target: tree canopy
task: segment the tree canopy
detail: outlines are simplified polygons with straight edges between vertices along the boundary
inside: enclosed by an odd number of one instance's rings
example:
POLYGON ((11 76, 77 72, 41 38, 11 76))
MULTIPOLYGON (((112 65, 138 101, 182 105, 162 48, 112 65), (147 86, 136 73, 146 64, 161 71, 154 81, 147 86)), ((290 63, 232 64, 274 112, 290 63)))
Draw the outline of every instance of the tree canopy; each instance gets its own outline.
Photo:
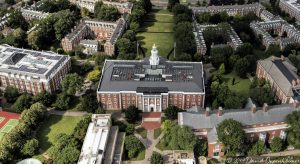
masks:
POLYGON ((130 123, 135 123, 139 118, 139 114, 140 112, 137 107, 136 107, 132 105, 130 106, 126 109, 125 110, 125 116, 126 120, 130 123))
POLYGON ((177 119, 178 115, 178 112, 184 111, 182 109, 177 107, 178 106, 169 105, 171 106, 169 106, 164 110, 165 116, 167 119, 173 120, 177 119))
POLYGON ((73 95, 78 91, 80 90, 83 84, 83 78, 76 73, 70 73, 72 74, 67 74, 63 80, 62 83, 61 82, 63 92, 64 92, 69 95, 73 95))
POLYGON ((164 160, 162 155, 156 152, 153 152, 153 153, 150 160, 151 160, 151 164, 164 164, 164 160))
POLYGON ((16 101, 19 95, 19 93, 18 89, 12 86, 8 86, 8 88, 7 86, 4 93, 4 97, 8 100, 7 101, 11 103, 16 101))
POLYGON ((144 149, 145 149, 143 145, 140 140, 133 135, 130 135, 125 137, 125 150, 126 150, 128 154, 127 154, 130 159, 136 157, 138 153, 144 149))
POLYGON ((246 141, 246 136, 241 123, 235 120, 231 119, 226 119, 219 124, 217 128, 218 140, 224 144, 226 149, 226 152, 230 152, 234 154, 241 152, 244 152, 243 147, 246 141))
POLYGON ((294 112, 288 115, 287 115, 286 119, 289 126, 287 138, 288 143, 292 145, 296 148, 300 148, 300 112, 294 111, 294 112))

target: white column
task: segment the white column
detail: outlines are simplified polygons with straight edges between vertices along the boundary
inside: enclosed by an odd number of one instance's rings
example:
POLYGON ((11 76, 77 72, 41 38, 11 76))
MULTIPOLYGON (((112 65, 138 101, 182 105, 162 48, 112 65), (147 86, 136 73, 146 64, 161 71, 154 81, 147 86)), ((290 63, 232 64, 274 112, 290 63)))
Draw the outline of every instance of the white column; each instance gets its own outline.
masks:
POLYGON ((148 95, 148 112, 150 112, 150 99, 148 95))
POLYGON ((155 94, 154 98, 155 102, 155 107, 154 111, 157 112, 157 108, 156 110, 157 107, 156 104, 157 104, 156 100, 157 102, 156 96, 155 94))

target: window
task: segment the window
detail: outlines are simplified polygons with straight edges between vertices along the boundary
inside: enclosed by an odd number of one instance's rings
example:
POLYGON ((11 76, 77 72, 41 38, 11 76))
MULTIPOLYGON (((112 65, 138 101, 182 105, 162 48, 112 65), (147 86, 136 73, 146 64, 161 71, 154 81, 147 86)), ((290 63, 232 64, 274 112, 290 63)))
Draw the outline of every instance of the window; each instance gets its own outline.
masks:
POLYGON ((281 130, 280 134, 280 138, 283 140, 287 139, 286 138, 286 132, 282 130, 281 130))

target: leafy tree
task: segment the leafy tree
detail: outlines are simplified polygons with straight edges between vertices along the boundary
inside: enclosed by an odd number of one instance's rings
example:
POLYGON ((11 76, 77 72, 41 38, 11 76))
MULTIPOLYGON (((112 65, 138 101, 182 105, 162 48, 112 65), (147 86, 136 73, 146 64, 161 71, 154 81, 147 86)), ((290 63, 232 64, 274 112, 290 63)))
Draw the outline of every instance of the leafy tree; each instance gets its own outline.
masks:
POLYGON ((174 23, 177 24, 181 22, 192 22, 192 17, 191 17, 185 13, 181 13, 183 14, 178 14, 174 19, 174 23))
POLYGON ((171 131, 171 129, 176 125, 170 120, 168 119, 164 121, 163 122, 161 126, 162 130, 165 134, 169 134, 171 131))
POLYGON ((67 110, 69 107, 70 101, 71 101, 69 96, 68 95, 64 93, 60 93, 59 95, 58 93, 55 103, 54 102, 53 106, 60 110, 67 110))
POLYGON ((176 5, 174 4, 179 4, 180 3, 179 0, 168 0, 168 4, 167 7, 169 11, 172 11, 172 8, 176 5))
POLYGON ((225 63, 225 67, 226 67, 227 59, 226 61, 227 57, 229 57, 231 53, 232 55, 232 49, 228 47, 226 48, 212 48, 210 52, 211 56, 211 61, 212 65, 216 68, 219 68, 221 64, 225 63))
POLYGON ((164 164, 164 160, 162 155, 156 152, 153 152, 153 153, 150 160, 151 160, 151 164, 164 164))
POLYGON ((289 126, 287 138, 288 143, 296 148, 300 148, 300 112, 295 111, 288 115, 287 115, 286 119, 289 126))
POLYGON ((231 119, 226 119, 219 124, 217 128, 218 140, 224 144, 226 148, 226 152, 234 152, 236 153, 244 151, 243 149, 244 143, 245 145, 246 137, 245 132, 241 123, 235 120, 231 119))
POLYGON ((20 113, 24 110, 30 107, 31 102, 31 98, 30 96, 26 94, 22 94, 16 101, 13 105, 12 108, 13 111, 20 113))
POLYGON ((101 20, 108 21, 116 21, 120 16, 120 14, 117 8, 113 6, 103 5, 101 6, 101 11, 95 11, 96 17, 97 18, 101 20))
POLYGON ((283 145, 284 147, 282 139, 278 137, 274 137, 272 140, 271 144, 270 142, 270 147, 272 152, 278 152, 283 150, 283 145))
POLYGON ((134 43, 132 43, 129 39, 125 38, 121 38, 120 40, 119 38, 116 44, 119 52, 119 54, 123 55, 127 55, 129 53, 134 52, 135 48, 134 43))
POLYGON ((125 130, 126 132, 126 134, 130 135, 134 133, 135 129, 135 125, 133 124, 128 124, 125 130))
POLYGON ((19 95, 18 89, 12 86, 7 86, 9 87, 6 87, 4 94, 4 96, 7 100, 9 103, 15 102, 19 95))
POLYGON ((10 5, 14 5, 15 4, 15 0, 5 0, 5 4, 6 3, 10 5))
POLYGON ((225 72, 225 67, 224 63, 222 63, 219 68, 218 71, 219 74, 224 74, 225 72))
POLYGON ((242 59, 238 59, 235 64, 234 69, 234 70, 237 74, 238 75, 243 78, 247 77, 246 74, 249 69, 250 65, 249 61, 245 58, 240 58, 242 59))
POLYGON ((207 152, 208 143, 205 141, 197 141, 194 148, 194 153, 196 158, 200 157, 201 156, 206 156, 207 152))
POLYGON ((125 149, 128 153, 128 156, 130 159, 136 157, 138 153, 144 149, 145 149, 143 145, 139 139, 137 139, 134 135, 130 135, 125 137, 125 149))
POLYGON ((131 22, 129 26, 131 26, 128 28, 134 32, 137 32, 138 28, 139 30, 140 25, 136 22, 131 22))
POLYGON ((14 29, 19 28, 19 27, 26 31, 27 31, 28 25, 28 24, 22 15, 21 11, 19 10, 14 10, 10 15, 8 21, 9 28, 10 27, 14 29))
POLYGON ((173 120, 177 119, 178 115, 178 112, 184 111, 176 106, 170 105, 172 106, 169 106, 164 110, 165 116, 167 119, 173 120))
POLYGON ((197 18, 198 23, 201 23, 199 24, 204 23, 209 23, 209 22, 211 15, 209 12, 205 12, 198 14, 196 18, 197 18))
POLYGON ((239 46, 235 52, 234 52, 235 54, 240 56, 241 58, 247 56, 245 55, 249 55, 253 54, 253 48, 254 50, 253 46, 249 43, 244 43, 243 45, 239 46))
POLYGON ((58 12, 54 14, 56 20, 53 26, 55 31, 55 35, 57 40, 61 40, 65 35, 69 33, 74 26, 75 24, 76 18, 74 14, 69 10, 63 10, 58 12))
POLYGON ((87 78, 89 80, 95 82, 99 80, 101 75, 101 73, 99 69, 96 69, 88 73, 87 78))
POLYGON ((173 126, 170 133, 168 134, 167 134, 166 138, 168 138, 168 143, 172 150, 193 150, 197 140, 195 135, 191 129, 185 126, 181 126, 177 125, 175 126, 173 126))
POLYGON ((94 10, 94 17, 97 17, 97 15, 101 10, 103 3, 102 1, 98 1, 95 3, 94 10))
POLYGON ((238 55, 231 55, 229 58, 229 62, 228 60, 229 64, 229 68, 234 68, 235 64, 240 58, 240 56, 238 55))
POLYGON ((36 104, 32 104, 29 109, 24 110, 21 114, 21 120, 30 127, 35 127, 45 118, 46 114, 46 108, 43 104, 39 103, 34 103, 36 104))
POLYGON ((253 145, 252 146, 248 151, 248 155, 253 156, 259 155, 263 154, 266 150, 266 146, 264 142, 260 140, 259 140, 253 145))
POLYGON ((23 155, 27 156, 31 156, 35 155, 38 151, 39 145, 39 143, 37 139, 30 139, 32 140, 27 140, 25 144, 24 144, 22 149, 21 151, 23 155))
POLYGON ((63 79, 62 84, 62 89, 66 94, 70 95, 74 95, 76 91, 80 90, 83 84, 83 78, 81 77, 77 74, 75 73, 71 73, 73 74, 67 74, 65 78, 63 79))
POLYGON ((28 40, 28 44, 33 48, 38 50, 41 46, 41 41, 42 39, 40 35, 40 31, 36 30, 34 31, 33 31, 30 33, 29 34, 27 40, 28 40))
POLYGON ((192 30, 192 24, 189 22, 179 22, 175 27, 174 35, 176 43, 176 52, 178 52, 178 54, 185 53, 190 55, 194 55, 196 52, 196 44, 192 30))
POLYGON ((250 97, 254 100, 260 105, 262 106, 264 103, 271 104, 273 101, 273 97, 270 85, 271 84, 267 83, 262 86, 257 86, 254 88, 250 90, 250 97))
POLYGON ((73 131, 72 136, 76 139, 82 143, 83 143, 85 137, 89 124, 91 121, 91 116, 89 115, 87 115, 77 123, 73 131))
POLYGON ((236 95, 231 95, 227 97, 224 103, 225 108, 228 109, 237 109, 242 108, 242 101, 240 97, 236 95))
POLYGON ((88 9, 84 7, 82 7, 80 11, 81 17, 84 17, 82 18, 87 17, 88 17, 90 13, 88 9))
POLYGON ((139 118, 139 112, 138 108, 132 105, 128 107, 125 111, 125 116, 126 120, 130 123, 132 123, 136 122, 139 118))
POLYGON ((26 47, 27 45, 26 40, 24 38, 28 37, 27 36, 25 31, 20 28, 18 28, 14 30, 13 35, 14 39, 14 43, 13 45, 17 47, 26 47))
POLYGON ((48 107, 51 106, 51 105, 53 102, 55 98, 55 96, 46 91, 42 92, 41 92, 32 97, 32 101, 35 102, 39 102, 48 107))
POLYGON ((122 37, 128 39, 132 42, 136 41, 136 35, 134 31, 132 30, 127 30, 123 35, 122 37))
POLYGON ((59 153, 54 161, 54 164, 59 164, 66 163, 64 164, 71 163, 76 163, 78 159, 80 154, 80 150, 79 150, 74 146, 69 145, 66 147, 59 153))
POLYGON ((267 56, 275 56, 279 57, 281 55, 281 51, 279 46, 277 45, 270 45, 265 53, 267 56))
POLYGON ((94 113, 95 111, 98 107, 99 106, 97 101, 96 94, 95 92, 91 90, 87 90, 85 95, 80 98, 81 105, 82 109, 80 110, 84 110, 91 113, 94 113))

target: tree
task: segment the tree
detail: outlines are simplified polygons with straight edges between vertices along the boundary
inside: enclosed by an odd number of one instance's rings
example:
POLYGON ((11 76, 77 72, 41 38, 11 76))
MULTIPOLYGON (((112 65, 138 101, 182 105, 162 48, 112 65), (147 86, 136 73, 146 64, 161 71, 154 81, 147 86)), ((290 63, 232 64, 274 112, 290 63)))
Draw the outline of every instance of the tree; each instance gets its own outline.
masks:
POLYGON ((80 153, 80 152, 76 147, 72 145, 69 145, 67 146, 58 153, 57 156, 54 161, 54 164, 60 164, 65 163, 63 164, 72 163, 76 163, 78 160, 80 153))
POLYGON ((94 113, 99 106, 97 101, 96 94, 95 92, 91 90, 87 90, 86 93, 86 94, 81 97, 80 96, 81 107, 82 109, 80 110, 84 110, 90 113, 94 113))
POLYGON ((62 81, 62 89, 66 94, 70 95, 74 95, 76 91, 80 90, 83 84, 83 78, 78 75, 77 73, 73 73, 71 74, 67 74, 65 78, 62 81))
POLYGON ((14 10, 9 16, 8 23, 9 27, 13 28, 14 29, 19 28, 19 27, 26 31, 27 31, 28 25, 28 24, 22 15, 21 11, 19 10, 14 10))
POLYGON ((206 156, 207 152, 208 143, 205 141, 197 141, 194 148, 194 153, 196 158, 200 157, 201 156, 206 156))
POLYGON ((132 30, 127 30, 123 35, 122 37, 128 39, 132 42, 136 41, 136 35, 134 31, 132 30))
POLYGON ((102 8, 103 2, 102 1, 98 1, 95 3, 94 10, 94 17, 97 17, 97 15, 101 10, 101 6, 102 8))
POLYGON ((164 110, 165 116, 167 119, 173 120, 177 119, 178 116, 178 112, 180 112, 183 110, 181 109, 176 106, 171 105, 169 106, 164 110))
POLYGON ((284 147, 282 139, 278 137, 274 137, 271 142, 270 145, 271 151, 274 152, 278 152, 283 150, 283 145, 284 147))
POLYGON ((164 164, 164 160, 162 155, 156 152, 153 152, 152 156, 151 157, 151 164, 164 164))
POLYGON ((209 12, 205 12, 198 14, 196 18, 197 18, 198 23, 201 23, 199 24, 204 23, 209 23, 210 18, 211 16, 209 12))
POLYGON ((140 140, 138 139, 133 135, 130 135, 125 137, 125 141, 124 146, 125 144, 125 150, 127 151, 128 155, 128 156, 130 159, 136 157, 137 154, 144 149, 144 147, 140 140))
POLYGON ((243 105, 240 97, 236 95, 231 95, 227 97, 224 103, 225 108, 228 109, 237 109, 242 108, 242 104, 243 105))
POLYGON ((128 124, 125 130, 127 135, 130 135, 134 133, 135 129, 135 125, 133 124, 128 124))
POLYGON ((30 107, 31 102, 31 98, 30 96, 26 94, 23 94, 19 97, 18 98, 14 104, 13 103, 12 110, 15 112, 20 113, 24 110, 30 107))
POLYGON ((248 155, 250 156, 254 156, 263 154, 266 150, 266 146, 264 142, 264 141, 259 140, 253 145, 252 146, 248 151, 248 155))
POLYGON ((167 135, 166 138, 168 138, 168 141, 167 141, 172 150, 193 150, 197 140, 195 135, 193 131, 189 128, 186 126, 182 126, 176 125, 174 126, 173 126, 170 133, 166 134, 167 135))
POLYGON ((225 72, 225 67, 224 63, 222 63, 219 68, 218 71, 219 74, 224 74, 225 72))
POLYGON ((12 86, 7 86, 9 87, 6 87, 4 94, 4 96, 7 100, 9 103, 15 102, 19 95, 18 89, 12 86))
POLYGON ((275 56, 279 57, 281 55, 281 51, 279 46, 277 45, 270 45, 266 51, 265 54, 268 56, 275 56))
POLYGON ((36 127, 45 117, 47 112, 46 108, 43 104, 39 103, 34 103, 36 104, 32 104, 29 109, 24 110, 21 114, 21 119, 24 123, 30 127, 36 127))
POLYGON ((116 44, 119 52, 119 54, 123 55, 127 55, 129 53, 134 52, 135 48, 134 47, 134 43, 132 43, 129 39, 125 38, 121 38, 120 40, 119 38, 116 44))
POLYGON ((5 3, 10 4, 8 5, 12 5, 16 3, 15 2, 14 0, 5 0, 5 3))
POLYGON ((89 80, 95 82, 99 80, 101 75, 101 73, 99 69, 96 69, 88 73, 87 78, 89 80))
POLYGON ((83 143, 85 137, 89 124, 91 121, 91 116, 89 115, 87 115, 77 123, 72 133, 72 136, 76 139, 82 143, 83 143))
POLYGON ((82 18, 87 17, 90 15, 88 14, 90 14, 88 9, 84 7, 82 7, 80 11, 81 17, 84 17, 82 18))
POLYGON ((295 111, 288 115, 287 114, 286 120, 289 126, 287 138, 288 143, 296 148, 300 148, 300 112, 295 111))
POLYGON ((69 33, 74 26, 75 24, 76 18, 74 13, 69 10, 64 10, 57 12, 54 16, 56 20, 53 26, 55 31, 55 36, 57 40, 61 40, 65 35, 69 33))
POLYGON ((33 48, 39 50, 41 46, 41 38, 40 33, 41 35, 40 31, 36 30, 31 32, 30 32, 27 39, 28 40, 28 44, 33 48))
POLYGON ((273 101, 273 97, 270 84, 269 83, 265 83, 265 84, 262 85, 264 86, 257 86, 254 88, 250 90, 250 97, 254 100, 260 105, 262 106, 264 103, 271 104, 273 101))
POLYGON ((246 74, 250 66, 250 65, 249 61, 245 58, 240 58, 242 59, 238 59, 235 64, 234 69, 234 70, 237 74, 239 76, 243 78, 247 77, 246 74))
POLYGON ((32 100, 34 103, 39 102, 48 107, 51 106, 51 105, 53 102, 55 98, 55 96, 46 91, 42 92, 41 92, 32 97, 32 100))
POLYGON ((180 3, 179 0, 168 0, 168 4, 167 7, 169 11, 172 11, 172 8, 176 5, 174 4, 179 4, 180 3))
POLYGON ((38 151, 39 145, 39 143, 37 139, 30 139, 32 140, 27 140, 25 144, 24 144, 22 149, 21 151, 23 155, 27 156, 31 156, 35 155, 38 151))
POLYGON ((115 6, 109 6, 104 4, 104 5, 101 6, 101 10, 100 11, 96 11, 95 14, 96 14, 96 18, 101 19, 99 20, 110 21, 116 21, 120 16, 120 14, 118 10, 115 6))
POLYGON ((54 102, 53 107, 55 107, 60 110, 67 110, 69 107, 70 100, 71 101, 69 96, 64 93, 60 93, 59 95, 58 93, 55 103, 54 102))
POLYGON ((185 13, 181 13, 183 14, 179 14, 175 17, 174 22, 176 24, 180 23, 181 22, 192 22, 192 17, 191 17, 185 13))
POLYGON ((172 131, 171 130, 175 125, 171 120, 167 119, 168 120, 164 120, 161 126, 162 131, 166 134, 168 134, 172 131))
POLYGON ((27 36, 25 31, 20 28, 16 28, 18 29, 14 30, 13 35, 15 43, 14 46, 19 47, 26 47, 27 45, 26 40, 24 38, 28 37, 27 36))
POLYGON ((130 123, 132 123, 136 122, 139 118, 139 112, 138 108, 132 105, 128 107, 125 111, 125 116, 126 120, 130 123))
POLYGON ((218 140, 224 144, 226 149, 226 152, 233 152, 233 154, 244 151, 243 149, 244 143, 245 145, 246 137, 245 132, 241 123, 235 120, 231 119, 226 119, 219 124, 217 128, 218 140))

